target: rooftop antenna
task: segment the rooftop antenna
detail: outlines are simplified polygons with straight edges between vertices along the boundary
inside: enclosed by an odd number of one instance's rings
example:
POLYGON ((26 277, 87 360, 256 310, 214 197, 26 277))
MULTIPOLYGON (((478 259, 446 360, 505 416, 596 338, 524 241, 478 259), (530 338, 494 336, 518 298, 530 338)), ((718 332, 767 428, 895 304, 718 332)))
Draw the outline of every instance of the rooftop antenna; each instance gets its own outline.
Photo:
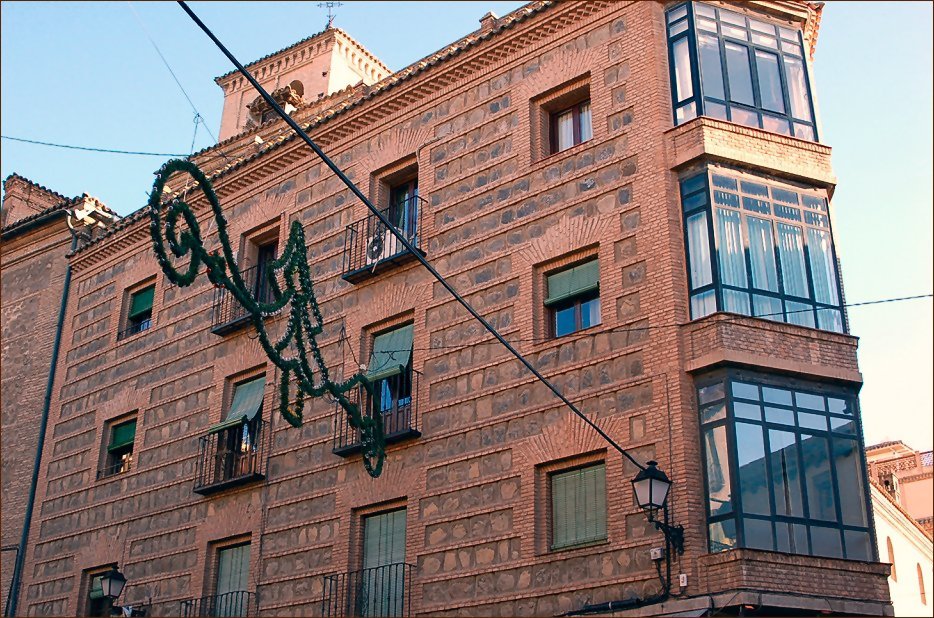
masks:
POLYGON ((328 20, 326 28, 327 29, 331 28, 334 19, 336 15, 334 14, 332 8, 343 6, 343 3, 339 1, 332 1, 330 0, 325 2, 321 2, 316 5, 320 8, 327 8, 328 14, 328 20))

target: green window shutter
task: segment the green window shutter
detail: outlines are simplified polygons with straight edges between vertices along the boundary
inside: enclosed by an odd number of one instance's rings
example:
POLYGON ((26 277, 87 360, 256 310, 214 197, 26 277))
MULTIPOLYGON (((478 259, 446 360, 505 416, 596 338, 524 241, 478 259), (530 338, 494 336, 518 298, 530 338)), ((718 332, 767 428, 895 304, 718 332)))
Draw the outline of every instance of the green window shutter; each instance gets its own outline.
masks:
POLYGON ((605 465, 601 463, 581 469, 555 474, 551 476, 552 502, 552 549, 599 540, 606 538, 606 504, 605 465))
POLYGON ((91 578, 91 582, 90 584, 88 598, 92 600, 103 598, 103 594, 101 580, 102 575, 96 575, 91 578))
POLYGON ((599 289, 599 260, 592 260, 583 264, 556 273, 547 277, 547 295, 544 305, 549 306, 585 293, 599 289))
POLYGON ((110 451, 116 450, 133 444, 135 437, 137 420, 131 421, 115 425, 111 429, 111 438, 107 449, 110 451))
POLYGON ((150 286, 142 290, 133 294, 131 300, 130 309, 128 315, 129 318, 134 318, 147 312, 151 312, 153 305, 155 286, 150 286))
POLYGON ((405 562, 406 512, 405 508, 395 511, 366 517, 364 521, 364 532, 363 565, 365 569, 405 562))
POLYGON ((236 385, 232 402, 228 413, 226 419, 230 420, 246 418, 248 420, 252 420, 260 410, 263 400, 265 384, 265 375, 253 380, 236 385))
POLYGON ((250 545, 246 544, 239 546, 218 550, 218 566, 216 588, 216 594, 220 595, 228 593, 247 590, 249 571, 250 545))
POLYGON ((412 324, 375 336, 366 378, 373 382, 400 373, 409 365, 412 349, 414 328, 412 324))

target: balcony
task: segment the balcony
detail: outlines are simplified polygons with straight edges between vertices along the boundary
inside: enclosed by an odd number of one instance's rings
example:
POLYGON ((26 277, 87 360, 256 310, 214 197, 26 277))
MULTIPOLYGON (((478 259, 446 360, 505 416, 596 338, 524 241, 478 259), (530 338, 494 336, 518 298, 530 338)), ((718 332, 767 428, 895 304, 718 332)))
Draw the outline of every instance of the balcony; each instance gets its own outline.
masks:
MULTIPOLYGON (((373 213, 364 218, 346 227, 343 260, 343 279, 354 284, 373 275, 391 265, 406 261, 414 257, 373 213)), ((418 195, 385 209, 381 213, 392 222, 409 243, 424 255, 420 247, 422 223, 422 213, 425 209, 426 202, 418 195)))
POLYGON ((187 618, 192 617, 245 617, 258 615, 258 609, 254 594, 244 591, 236 591, 227 593, 180 601, 179 606, 179 615, 187 618))
POLYGON ((327 617, 396 617, 409 616, 411 612, 412 573, 415 566, 404 563, 396 563, 388 565, 364 569, 352 572, 324 576, 324 584, 321 615, 327 617))
MULTIPOLYGON (((240 303, 226 288, 216 287, 214 293, 212 327, 212 333, 219 335, 224 335, 250 323, 250 315, 240 303)), ((259 265, 244 270, 241 274, 245 284, 258 302, 270 303, 274 300, 273 291, 259 265)))
POLYGON ((129 472, 132 468, 132 453, 127 457, 122 459, 108 464, 97 470, 97 480, 98 480, 129 472))
POLYGON ((241 423, 201 437, 199 441, 199 453, 197 474, 193 491, 202 495, 218 492, 233 486, 265 478, 266 450, 267 446, 264 434, 264 422, 258 418, 246 424, 241 423))
MULTIPOLYGON (((411 373, 404 372, 378 381, 374 386, 374 394, 372 398, 362 386, 347 394, 351 401, 360 405, 362 413, 370 415, 377 413, 382 415, 385 440, 387 444, 421 436, 417 405, 419 372, 412 370, 411 373), (393 396, 398 393, 408 393, 408 396, 393 396)), ((340 406, 336 406, 334 420, 334 435, 332 453, 341 456, 350 456, 360 451, 361 441, 359 430, 351 427, 346 413, 340 406)))

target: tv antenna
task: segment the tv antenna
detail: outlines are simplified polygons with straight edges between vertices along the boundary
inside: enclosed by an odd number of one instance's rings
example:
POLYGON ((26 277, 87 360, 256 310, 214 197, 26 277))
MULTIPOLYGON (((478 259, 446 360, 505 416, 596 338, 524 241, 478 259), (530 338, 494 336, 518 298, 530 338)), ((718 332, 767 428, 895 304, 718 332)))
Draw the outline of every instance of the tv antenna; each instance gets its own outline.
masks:
POLYGON ((328 14, 328 20, 327 24, 326 29, 331 27, 333 21, 336 15, 333 12, 333 8, 343 6, 343 3, 339 1, 332 1, 330 0, 325 2, 321 2, 316 5, 320 8, 327 8, 328 14))

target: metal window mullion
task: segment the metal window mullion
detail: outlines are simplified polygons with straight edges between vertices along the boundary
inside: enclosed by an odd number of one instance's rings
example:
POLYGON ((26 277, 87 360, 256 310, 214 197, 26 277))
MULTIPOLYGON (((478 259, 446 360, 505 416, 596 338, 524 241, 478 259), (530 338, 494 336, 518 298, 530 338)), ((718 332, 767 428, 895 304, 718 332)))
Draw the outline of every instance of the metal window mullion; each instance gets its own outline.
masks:
POLYGON ((843 531, 842 504, 840 498, 840 490, 837 470, 835 446, 833 434, 827 430, 828 456, 830 465, 831 479, 833 492, 835 503, 835 510, 836 518, 835 525, 840 539, 841 549, 844 558, 847 556, 845 538, 843 531))
POLYGON ((736 530, 736 539, 737 547, 745 547, 745 533, 743 523, 743 513, 741 495, 741 487, 739 482, 738 459, 736 444, 736 433, 735 429, 736 421, 733 408, 734 400, 732 393, 733 376, 730 372, 725 376, 725 400, 727 408, 727 455, 731 488, 731 502, 733 510, 733 517, 736 530))
POLYGON ((688 2, 686 19, 688 27, 687 32, 689 55, 689 63, 691 66, 692 75, 691 73, 694 104, 695 104, 695 116, 699 117, 704 115, 703 94, 700 60, 697 44, 696 28, 696 24, 694 12, 694 2, 688 2))
MULTIPOLYGON (((817 128, 816 115, 814 104, 814 97, 810 81, 810 75, 808 58, 805 49, 802 31, 798 30, 797 32, 799 47, 801 51, 802 68, 804 75, 805 86, 808 97, 808 104, 811 117, 811 126, 814 132, 814 139, 815 143, 819 143, 819 136, 817 128)), ((779 39, 781 38, 779 33, 779 39)), ((789 114, 791 113, 789 108, 789 114)))
POLYGON ((711 274, 715 290, 716 311, 719 312, 723 311, 724 303, 722 297, 722 287, 720 279, 719 266, 719 238, 716 234, 716 227, 714 224, 714 211, 711 186, 711 170, 708 168, 705 173, 707 197, 707 206, 706 204, 708 232, 710 248, 709 254, 710 258, 711 274))
MULTIPOLYGON (((755 111, 757 114, 760 130, 764 126, 763 115, 764 107, 763 109, 758 76, 758 62, 755 52, 755 48, 748 40, 741 45, 746 49, 747 57, 749 62, 751 82, 753 93, 753 99, 755 111)), ((747 20, 747 34, 749 29, 748 24, 748 17, 747 20)))
POLYGON ((716 34, 719 48, 721 69, 723 85, 725 104, 728 121, 732 122, 732 103, 729 79, 728 66, 725 45, 725 38, 722 32, 722 26, 718 10, 716 22, 717 33, 716 34))
POLYGON ((777 531, 775 523, 775 517, 777 513, 774 484, 770 481, 773 477, 770 440, 769 432, 770 428, 765 422, 764 400, 761 396, 761 384, 760 387, 760 409, 762 410, 763 418, 762 430, 763 436, 763 454, 765 461, 765 481, 768 491, 770 510, 769 519, 771 524, 772 540, 772 546, 773 550, 777 550, 777 531))
POLYGON ((826 214, 828 226, 826 231, 830 234, 831 257, 834 270, 834 275, 837 286, 837 305, 836 309, 840 311, 844 334, 849 332, 848 318, 843 301, 843 287, 842 274, 840 271, 835 242, 832 224, 832 219, 830 215, 830 207, 829 200, 825 197, 826 214))

